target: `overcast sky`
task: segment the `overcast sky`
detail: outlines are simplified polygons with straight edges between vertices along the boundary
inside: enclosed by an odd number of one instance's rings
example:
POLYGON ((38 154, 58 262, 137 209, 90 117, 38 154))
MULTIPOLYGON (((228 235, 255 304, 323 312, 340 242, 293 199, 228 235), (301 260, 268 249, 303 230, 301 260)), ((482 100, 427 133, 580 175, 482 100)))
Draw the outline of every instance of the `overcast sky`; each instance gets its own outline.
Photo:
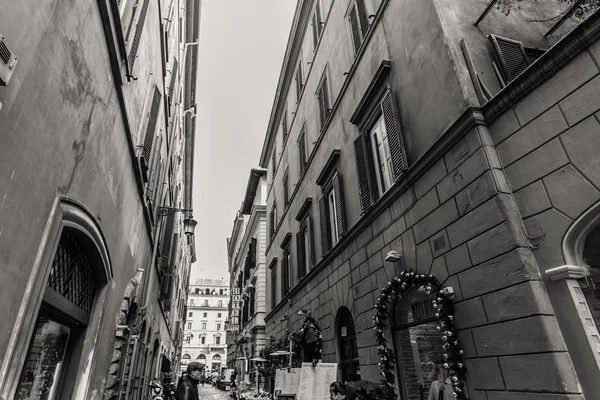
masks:
POLYGON ((264 138, 295 7, 297 0, 202 0, 199 50, 198 103, 194 181, 194 216, 198 223, 195 231, 197 260, 192 267, 192 279, 228 277, 226 238, 230 236, 235 215, 241 204, 251 167, 257 167, 264 138))

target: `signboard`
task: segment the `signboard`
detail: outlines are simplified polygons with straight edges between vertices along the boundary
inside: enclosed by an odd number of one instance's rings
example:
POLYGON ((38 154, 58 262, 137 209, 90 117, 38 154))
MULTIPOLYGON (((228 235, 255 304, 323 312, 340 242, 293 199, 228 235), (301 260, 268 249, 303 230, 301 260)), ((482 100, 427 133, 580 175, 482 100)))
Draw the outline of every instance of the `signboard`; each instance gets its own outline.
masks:
POLYGON ((286 369, 279 369, 276 371, 275 384, 274 390, 276 395, 281 394, 293 394, 298 393, 300 384, 301 368, 292 368, 289 373, 286 369))
POLYGON ((240 300, 241 302, 241 297, 238 293, 238 295, 235 295, 231 296, 233 304, 237 304, 236 303, 239 305, 240 300))
POLYGON ((235 287, 234 289, 233 287, 232 294, 235 295, 239 295, 241 290, 240 289, 239 287, 235 287))
POLYGON ((314 368, 311 363, 302 363, 298 396, 298 400, 329 400, 330 398, 329 388, 331 383, 337 380, 337 363, 318 363, 314 368))
POLYGON ((240 315, 240 311, 239 309, 235 309, 231 311, 230 315, 233 317, 239 317, 240 315))

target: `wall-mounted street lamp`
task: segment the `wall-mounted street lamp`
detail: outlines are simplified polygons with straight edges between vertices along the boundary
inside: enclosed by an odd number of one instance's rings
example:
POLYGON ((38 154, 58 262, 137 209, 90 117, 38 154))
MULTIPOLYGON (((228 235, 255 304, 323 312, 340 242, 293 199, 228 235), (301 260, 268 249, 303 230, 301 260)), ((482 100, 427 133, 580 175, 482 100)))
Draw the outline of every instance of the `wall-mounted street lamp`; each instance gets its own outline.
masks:
POLYGON ((401 255, 399 252, 392 250, 386 255, 385 260, 387 262, 395 262, 400 260, 401 259, 401 255))
POLYGON ((197 224, 197 221, 193 219, 192 212, 194 210, 188 209, 175 208, 169 207, 164 207, 162 206, 157 208, 157 216, 161 217, 174 214, 178 212, 189 212, 189 216, 184 220, 184 231, 187 236, 193 236, 195 228, 197 224))

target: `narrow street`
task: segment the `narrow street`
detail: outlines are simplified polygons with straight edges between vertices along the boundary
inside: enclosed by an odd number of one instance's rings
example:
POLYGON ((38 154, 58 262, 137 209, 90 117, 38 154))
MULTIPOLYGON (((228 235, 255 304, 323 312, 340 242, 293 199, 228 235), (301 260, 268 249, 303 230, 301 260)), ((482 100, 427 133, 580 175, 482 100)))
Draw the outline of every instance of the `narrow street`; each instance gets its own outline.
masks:
POLYGON ((230 399, 229 393, 227 391, 223 391, 216 388, 211 385, 206 384, 205 386, 200 385, 198 386, 199 396, 200 400, 226 400, 230 399))

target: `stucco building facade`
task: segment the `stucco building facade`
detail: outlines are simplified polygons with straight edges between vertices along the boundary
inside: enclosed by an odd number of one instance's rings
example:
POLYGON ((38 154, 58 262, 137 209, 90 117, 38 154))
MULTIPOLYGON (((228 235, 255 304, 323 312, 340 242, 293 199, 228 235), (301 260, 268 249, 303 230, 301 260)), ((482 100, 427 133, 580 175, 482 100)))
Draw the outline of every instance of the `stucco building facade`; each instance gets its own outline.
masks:
POLYGON ((227 346, 225 340, 225 323, 227 319, 227 314, 229 298, 229 285, 226 279, 212 279, 202 278, 190 283, 189 287, 186 322, 184 331, 181 363, 182 367, 193 361, 199 362, 205 365, 205 375, 215 372, 220 374, 225 365, 227 357, 227 346))
POLYGON ((440 316, 430 304, 439 299, 438 288, 453 299, 452 343, 460 346, 460 360, 450 368, 466 369, 465 387, 470 399, 595 399, 599 392, 597 258, 600 195, 598 161, 599 132, 600 14, 567 16, 564 22, 548 18, 569 8, 564 2, 521 2, 507 14, 484 1, 299 0, 296 10, 260 161, 267 172, 268 239, 266 248, 267 280, 266 334, 281 339, 288 327, 284 317, 292 317, 292 330, 300 330, 299 310, 309 311, 323 332, 322 361, 338 363, 340 380, 381 380, 382 346, 393 350, 396 390, 401 399, 416 398, 432 384, 446 364, 444 349, 451 336, 437 331, 440 316), (440 282, 436 291, 409 291, 383 307, 375 308, 407 271, 440 282), (388 344, 380 342, 373 328, 377 311, 390 315, 382 332, 388 344))
POLYGON ((163 372, 177 372, 190 265, 194 256, 193 223, 191 212, 197 48, 186 43, 197 42, 200 11, 200 0, 92 2, 0 1, 0 186, 3 200, 0 206, 0 251, 2 258, 0 289, 2 329, 0 336, 0 398, 97 399, 147 399, 149 382, 163 372))
POLYGON ((228 367, 237 370, 237 380, 254 382, 256 378, 256 364, 252 359, 259 356, 260 351, 265 347, 266 337, 265 333, 266 295, 266 268, 265 259, 266 237, 266 192, 267 188, 266 177, 267 169, 259 168, 254 168, 250 172, 242 205, 235 218, 231 236, 227 240, 227 246, 230 276, 231 297, 228 324, 228 367))

